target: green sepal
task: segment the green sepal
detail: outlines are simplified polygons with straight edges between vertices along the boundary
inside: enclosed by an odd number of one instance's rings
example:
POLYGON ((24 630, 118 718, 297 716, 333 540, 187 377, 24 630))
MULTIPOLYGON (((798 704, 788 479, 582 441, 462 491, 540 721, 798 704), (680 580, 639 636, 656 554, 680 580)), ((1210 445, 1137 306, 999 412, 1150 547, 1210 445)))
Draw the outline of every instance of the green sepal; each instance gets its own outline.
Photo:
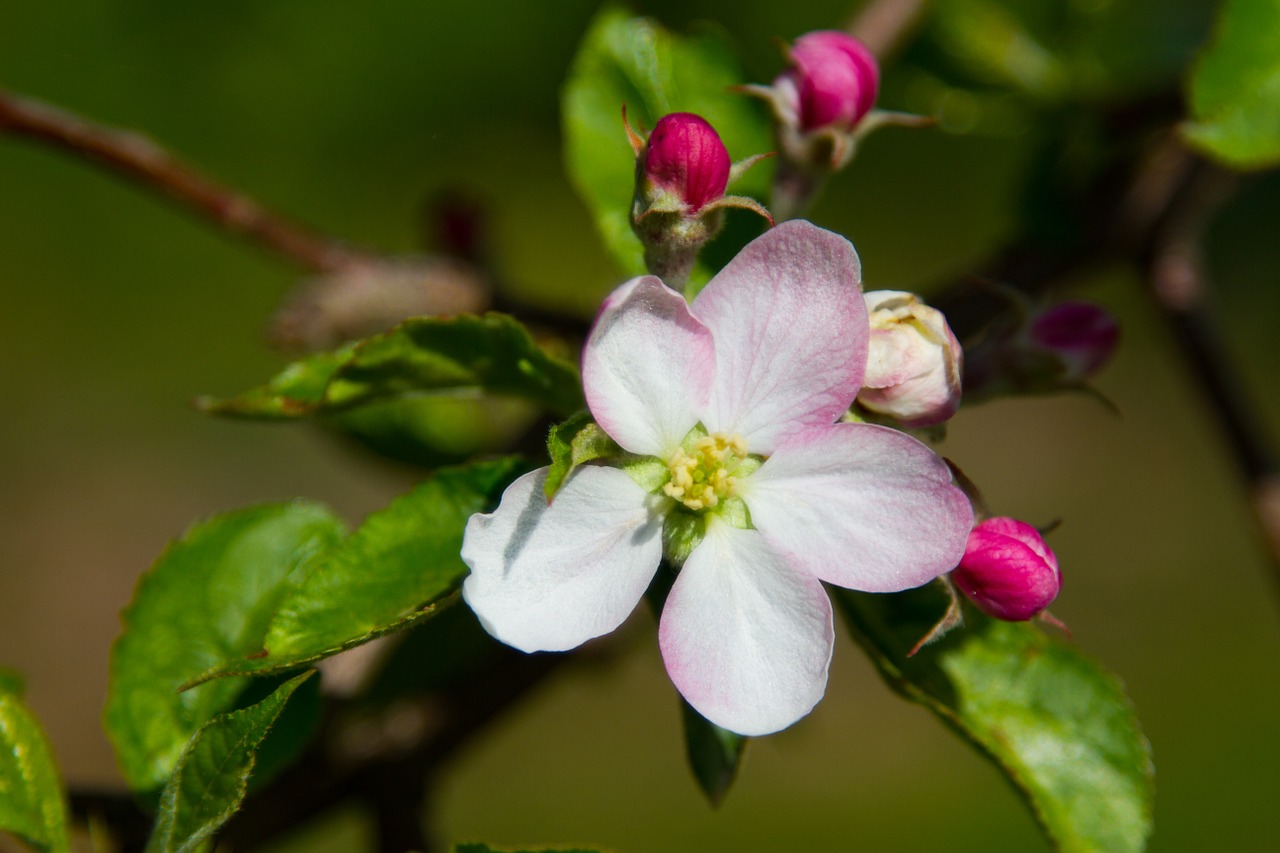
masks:
POLYGON ((66 853, 69 849, 68 821, 62 786, 50 746, 41 726, 20 698, 21 687, 11 670, 4 670, 5 677, 0 686, 0 830, 12 833, 43 853, 66 853))
POLYGON ((580 465, 594 460, 629 455, 592 420, 590 413, 583 410, 564 422, 553 427, 548 436, 548 451, 551 461, 544 488, 547 499, 551 501, 573 470, 580 465))
POLYGON ((186 853, 203 848, 213 835, 238 809, 243 800, 257 760, 257 752, 296 689, 315 672, 306 672, 289 680, 260 702, 246 708, 217 716, 198 730, 182 753, 162 793, 156 823, 146 849, 147 853, 186 853))
POLYGON ((697 783, 712 805, 719 806, 736 777, 748 739, 744 736, 724 729, 705 719, 686 701, 681 699, 687 757, 697 783))
POLYGON ((1057 849, 1070 852, 1139 853, 1150 835, 1154 792, 1150 749, 1118 680, 1065 641, 1052 638, 1030 623, 1001 622, 968 608, 964 626, 908 655, 948 608, 947 592, 933 585, 895 594, 869 594, 840 589, 832 590, 853 637, 864 649, 890 687, 907 699, 925 706, 990 760, 1017 789, 1057 849))
POLYGON ((706 514, 686 510, 673 502, 673 507, 666 515, 662 533, 663 537, 663 551, 665 559, 676 567, 683 566, 693 551, 705 538, 707 518, 706 514))

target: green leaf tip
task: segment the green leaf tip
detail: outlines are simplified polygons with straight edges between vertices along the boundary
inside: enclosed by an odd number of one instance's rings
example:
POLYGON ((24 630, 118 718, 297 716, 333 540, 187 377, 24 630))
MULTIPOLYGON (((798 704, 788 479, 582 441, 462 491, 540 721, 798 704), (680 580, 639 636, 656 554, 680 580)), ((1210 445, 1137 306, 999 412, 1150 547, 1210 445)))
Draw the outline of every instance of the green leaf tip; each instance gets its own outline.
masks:
POLYGON ((235 812, 243 801, 256 761, 258 750, 295 690, 315 672, 310 671, 288 680, 258 704, 215 717, 196 732, 182 753, 162 793, 155 826, 146 853, 186 853, 200 848, 235 812))
POLYGON ((686 702, 682 700, 682 705, 687 757, 697 783, 713 807, 720 805, 736 777, 744 753, 748 738, 717 726, 704 718, 686 702))
POLYGON ((432 393, 479 392, 528 400, 565 417, 584 405, 578 371, 572 363, 538 345, 526 328, 515 319, 499 312, 480 315, 411 318, 386 333, 346 345, 330 353, 314 354, 289 365, 264 385, 227 400, 201 398, 196 404, 207 413, 251 419, 281 420, 347 412, 360 407, 432 393))

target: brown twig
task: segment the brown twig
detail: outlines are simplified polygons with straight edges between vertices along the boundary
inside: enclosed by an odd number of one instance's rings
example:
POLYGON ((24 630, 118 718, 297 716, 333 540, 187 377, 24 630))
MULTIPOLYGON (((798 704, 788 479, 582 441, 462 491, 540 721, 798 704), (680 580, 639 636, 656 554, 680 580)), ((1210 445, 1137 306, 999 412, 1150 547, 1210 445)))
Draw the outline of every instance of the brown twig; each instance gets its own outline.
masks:
POLYGON ((1280 585, 1280 466, 1250 396, 1244 390, 1222 340, 1211 306, 1210 281, 1204 258, 1204 236, 1218 210, 1233 194, 1239 178, 1186 149, 1175 135, 1171 135, 1154 160, 1160 170, 1176 178, 1153 190, 1164 202, 1141 254, 1148 291, 1158 306, 1198 388, 1208 402, 1207 409, 1221 429, 1267 547, 1275 581, 1280 585))
POLYGON ((216 183, 141 134, 100 125, 46 103, 0 90, 0 133, 41 141, 103 166, 159 192, 222 229, 250 239, 315 272, 333 272, 371 258, 367 255, 268 211, 251 198, 216 183))
POLYGON ((882 61, 887 56, 892 54, 906 41, 907 37, 921 20, 926 10, 927 0, 873 0, 860 9, 846 29, 861 41, 882 61))
POLYGON ((329 712, 325 726, 306 753, 268 786, 252 797, 227 825, 219 839, 233 850, 252 850, 349 800, 364 802, 374 815, 382 851, 436 850, 435 842, 424 830, 428 795, 441 768, 497 718, 538 686, 571 655, 525 655, 503 647, 488 667, 447 693, 426 697, 411 709, 422 728, 421 736, 402 749, 391 748, 380 754, 354 756, 334 746, 342 742, 343 713, 340 709, 329 712))

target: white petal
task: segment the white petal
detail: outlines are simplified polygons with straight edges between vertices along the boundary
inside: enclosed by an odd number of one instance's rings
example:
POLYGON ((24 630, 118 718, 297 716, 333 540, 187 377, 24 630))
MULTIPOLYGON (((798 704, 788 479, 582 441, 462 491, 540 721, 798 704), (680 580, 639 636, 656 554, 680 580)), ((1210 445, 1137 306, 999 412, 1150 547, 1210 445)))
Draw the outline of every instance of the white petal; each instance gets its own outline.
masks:
POLYGON ((694 314, 710 328, 715 341, 716 376, 703 422, 711 430, 742 434, 752 453, 769 453, 786 437, 810 426, 831 424, 848 409, 860 388, 866 362, 869 331, 865 304, 859 288, 860 264, 852 245, 842 237, 799 220, 780 224, 749 244, 708 284, 693 303, 694 314))
POLYGON ((711 333, 692 315, 684 298, 651 275, 626 282, 605 300, 584 349, 583 366, 584 387, 589 408, 600 426, 625 449, 640 454, 667 458, 694 425, 710 391, 715 359, 711 333))
POLYGON ((768 542, 819 578, 845 588, 886 593, 916 587, 954 568, 961 558, 973 520, 973 509, 962 491, 951 483, 951 474, 945 463, 925 445, 893 429, 863 424, 838 424, 808 432, 781 448, 756 472, 740 482, 739 490, 751 513, 752 522, 768 542))
POLYGON ((745 735, 763 735, 786 728, 807 714, 824 694, 834 637, 831 603, 818 580, 795 570, 766 545, 756 531, 738 529, 712 519, 705 537, 681 569, 663 610, 660 625, 660 643, 667 670, 679 692, 702 716, 723 728, 745 735))
POLYGON ((649 496, 626 473, 613 468, 585 466, 575 471, 549 506, 543 492, 547 468, 524 475, 507 488, 495 513, 473 515, 466 526, 461 555, 472 571, 463 585, 463 595, 490 635, 522 651, 562 651, 614 630, 628 617, 650 583, 661 558, 661 518, 650 510, 649 496))

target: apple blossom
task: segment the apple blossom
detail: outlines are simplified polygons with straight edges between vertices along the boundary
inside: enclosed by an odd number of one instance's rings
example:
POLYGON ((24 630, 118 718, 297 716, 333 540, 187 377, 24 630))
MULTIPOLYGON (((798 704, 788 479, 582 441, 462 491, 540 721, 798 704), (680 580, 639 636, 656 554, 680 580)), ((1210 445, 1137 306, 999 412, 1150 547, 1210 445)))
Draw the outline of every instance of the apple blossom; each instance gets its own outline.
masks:
POLYGON ((549 504, 543 492, 548 468, 517 478, 493 513, 473 515, 466 529, 461 556, 471 569, 462 595, 492 636, 525 652, 569 649, 619 627, 642 597, 664 559, 679 570, 660 616, 659 641, 667 671, 684 698, 710 722, 745 735, 767 734, 789 726, 809 712, 824 693, 834 634, 832 607, 821 582, 872 592, 891 592, 922 585, 956 566, 973 521, 973 510, 940 458, 918 441, 889 427, 837 422, 861 387, 869 335, 856 255, 848 240, 800 220, 773 229, 746 246, 691 303, 651 275, 631 280, 606 299, 584 348, 583 381, 590 413, 626 454, 622 467, 590 463, 574 470, 549 504))
POLYGON ((867 370, 857 400, 864 407, 874 412, 892 417, 908 427, 919 427, 941 423, 954 415, 960 403, 963 350, 941 312, 927 305, 912 293, 885 290, 864 293, 869 314, 870 336, 867 370))
POLYGON ((1034 527, 1010 517, 994 517, 983 521, 970 532, 962 560, 951 576, 955 584, 986 614, 1007 621, 1025 621, 1039 614, 1057 597, 1061 583, 1057 558, 1034 527))

